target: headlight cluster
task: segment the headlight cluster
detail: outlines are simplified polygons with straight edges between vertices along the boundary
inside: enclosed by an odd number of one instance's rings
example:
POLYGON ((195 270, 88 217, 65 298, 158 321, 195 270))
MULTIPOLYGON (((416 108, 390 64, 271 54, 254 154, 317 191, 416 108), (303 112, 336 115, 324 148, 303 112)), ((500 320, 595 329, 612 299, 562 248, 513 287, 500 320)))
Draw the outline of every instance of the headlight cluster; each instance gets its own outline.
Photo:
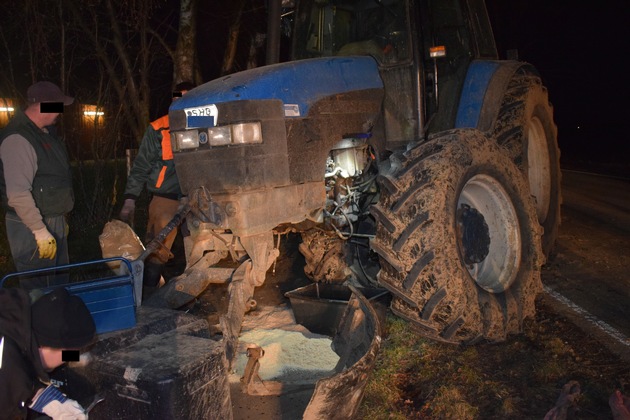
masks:
POLYGON ((262 143, 262 132, 260 122, 250 122, 223 126, 212 127, 206 130, 191 130, 175 132, 175 142, 174 147, 175 151, 191 149, 197 148, 201 145, 209 143, 210 146, 220 146, 234 144, 245 144, 262 143))

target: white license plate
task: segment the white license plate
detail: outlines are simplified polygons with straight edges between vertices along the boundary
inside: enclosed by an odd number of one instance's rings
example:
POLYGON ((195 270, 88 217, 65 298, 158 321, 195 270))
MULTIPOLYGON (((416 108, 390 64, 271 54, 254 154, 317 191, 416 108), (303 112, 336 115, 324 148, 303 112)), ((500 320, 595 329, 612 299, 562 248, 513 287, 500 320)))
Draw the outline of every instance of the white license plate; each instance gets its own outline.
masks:
POLYGON ((188 121, 189 117, 213 117, 213 126, 217 125, 218 114, 218 110, 215 104, 210 105, 190 108, 185 108, 184 110, 188 121))

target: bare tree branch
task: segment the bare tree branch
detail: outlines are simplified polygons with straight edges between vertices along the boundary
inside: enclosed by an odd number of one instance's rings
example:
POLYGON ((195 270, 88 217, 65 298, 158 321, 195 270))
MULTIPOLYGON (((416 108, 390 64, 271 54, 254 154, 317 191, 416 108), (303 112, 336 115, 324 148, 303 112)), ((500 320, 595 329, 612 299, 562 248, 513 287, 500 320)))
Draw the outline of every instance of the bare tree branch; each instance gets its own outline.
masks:
POLYGON ((174 64, 176 61, 176 52, 169 46, 161 35, 156 31, 151 28, 147 28, 147 32, 155 38, 159 42, 171 59, 174 64))
MULTIPOLYGON (((115 66, 106 50, 104 45, 100 42, 96 32, 99 25, 94 24, 90 25, 84 18, 74 2, 69 2, 71 11, 75 21, 82 31, 82 32, 90 41, 97 57, 104 67, 120 100, 121 104, 128 105, 126 100, 127 92, 125 85, 120 79, 118 72, 115 66)), ((125 115, 127 121, 134 134, 143 132, 144 124, 139 124, 138 114, 134 117, 132 114, 127 112, 125 115)), ((89 8, 95 22, 96 20, 93 9, 89 8)), ((139 134, 134 137, 141 136, 139 134)))
MULTIPOLYGON (((105 0, 106 7, 112 29, 114 35, 113 40, 113 44, 117 52, 125 75, 126 87, 129 95, 137 101, 132 101, 129 105, 134 112, 139 118, 143 127, 148 123, 148 108, 147 97, 142 95, 138 88, 134 79, 133 67, 130 62, 130 58, 127 49, 125 49, 119 24, 114 11, 111 0, 105 0)), ((146 76, 140 78, 146 81, 146 76)), ((146 71, 146 68, 140 72, 146 71)), ((144 130, 138 130, 139 133, 144 130)))

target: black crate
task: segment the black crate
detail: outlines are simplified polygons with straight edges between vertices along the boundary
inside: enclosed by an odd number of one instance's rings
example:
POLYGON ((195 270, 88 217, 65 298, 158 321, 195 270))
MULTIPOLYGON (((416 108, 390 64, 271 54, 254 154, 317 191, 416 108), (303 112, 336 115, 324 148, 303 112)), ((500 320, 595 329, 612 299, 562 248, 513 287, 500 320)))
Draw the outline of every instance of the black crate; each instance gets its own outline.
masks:
MULTIPOLYGON (((351 289, 344 285, 338 284, 314 283, 288 292, 284 294, 289 299, 297 323, 304 326, 313 333, 325 335, 334 336, 344 311, 352 294, 351 289)), ((389 295, 385 289, 370 288, 359 288, 358 290, 372 303, 389 295)))
POLYGON ((89 414, 90 419, 202 419, 211 418, 232 419, 231 403, 226 359, 222 342, 212 339, 209 335, 206 321, 180 312, 160 309, 142 308, 138 311, 138 325, 131 329, 107 335, 92 349, 93 360, 84 368, 72 364, 56 377, 70 397, 87 406, 94 394, 99 393, 105 396, 105 400, 97 405, 89 414))

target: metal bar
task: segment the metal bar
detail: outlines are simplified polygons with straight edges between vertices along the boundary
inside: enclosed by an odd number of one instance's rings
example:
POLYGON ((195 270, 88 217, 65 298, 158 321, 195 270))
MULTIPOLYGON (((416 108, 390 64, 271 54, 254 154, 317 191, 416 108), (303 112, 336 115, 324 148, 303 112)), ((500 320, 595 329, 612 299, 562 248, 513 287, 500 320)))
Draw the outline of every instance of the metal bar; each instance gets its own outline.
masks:
POLYGON ((266 61, 266 65, 274 64, 279 62, 280 48, 281 11, 281 0, 272 0, 268 2, 268 19, 267 38, 266 61))
POLYGON ((25 271, 12 273, 5 275, 0 281, 0 287, 3 287, 5 280, 13 277, 24 276, 35 274, 41 274, 53 272, 58 271, 62 271, 67 269, 90 265, 101 263, 106 263, 114 261, 118 261, 126 265, 129 273, 132 274, 131 262, 123 257, 113 257, 104 259, 85 262, 75 263, 59 266, 49 267, 25 271))
POLYGON ((138 260, 144 261, 147 257, 159 249, 166 238, 172 230, 176 228, 182 223, 186 216, 191 210, 191 207, 187 202, 174 216, 171 220, 146 246, 145 250, 138 258, 138 260))

